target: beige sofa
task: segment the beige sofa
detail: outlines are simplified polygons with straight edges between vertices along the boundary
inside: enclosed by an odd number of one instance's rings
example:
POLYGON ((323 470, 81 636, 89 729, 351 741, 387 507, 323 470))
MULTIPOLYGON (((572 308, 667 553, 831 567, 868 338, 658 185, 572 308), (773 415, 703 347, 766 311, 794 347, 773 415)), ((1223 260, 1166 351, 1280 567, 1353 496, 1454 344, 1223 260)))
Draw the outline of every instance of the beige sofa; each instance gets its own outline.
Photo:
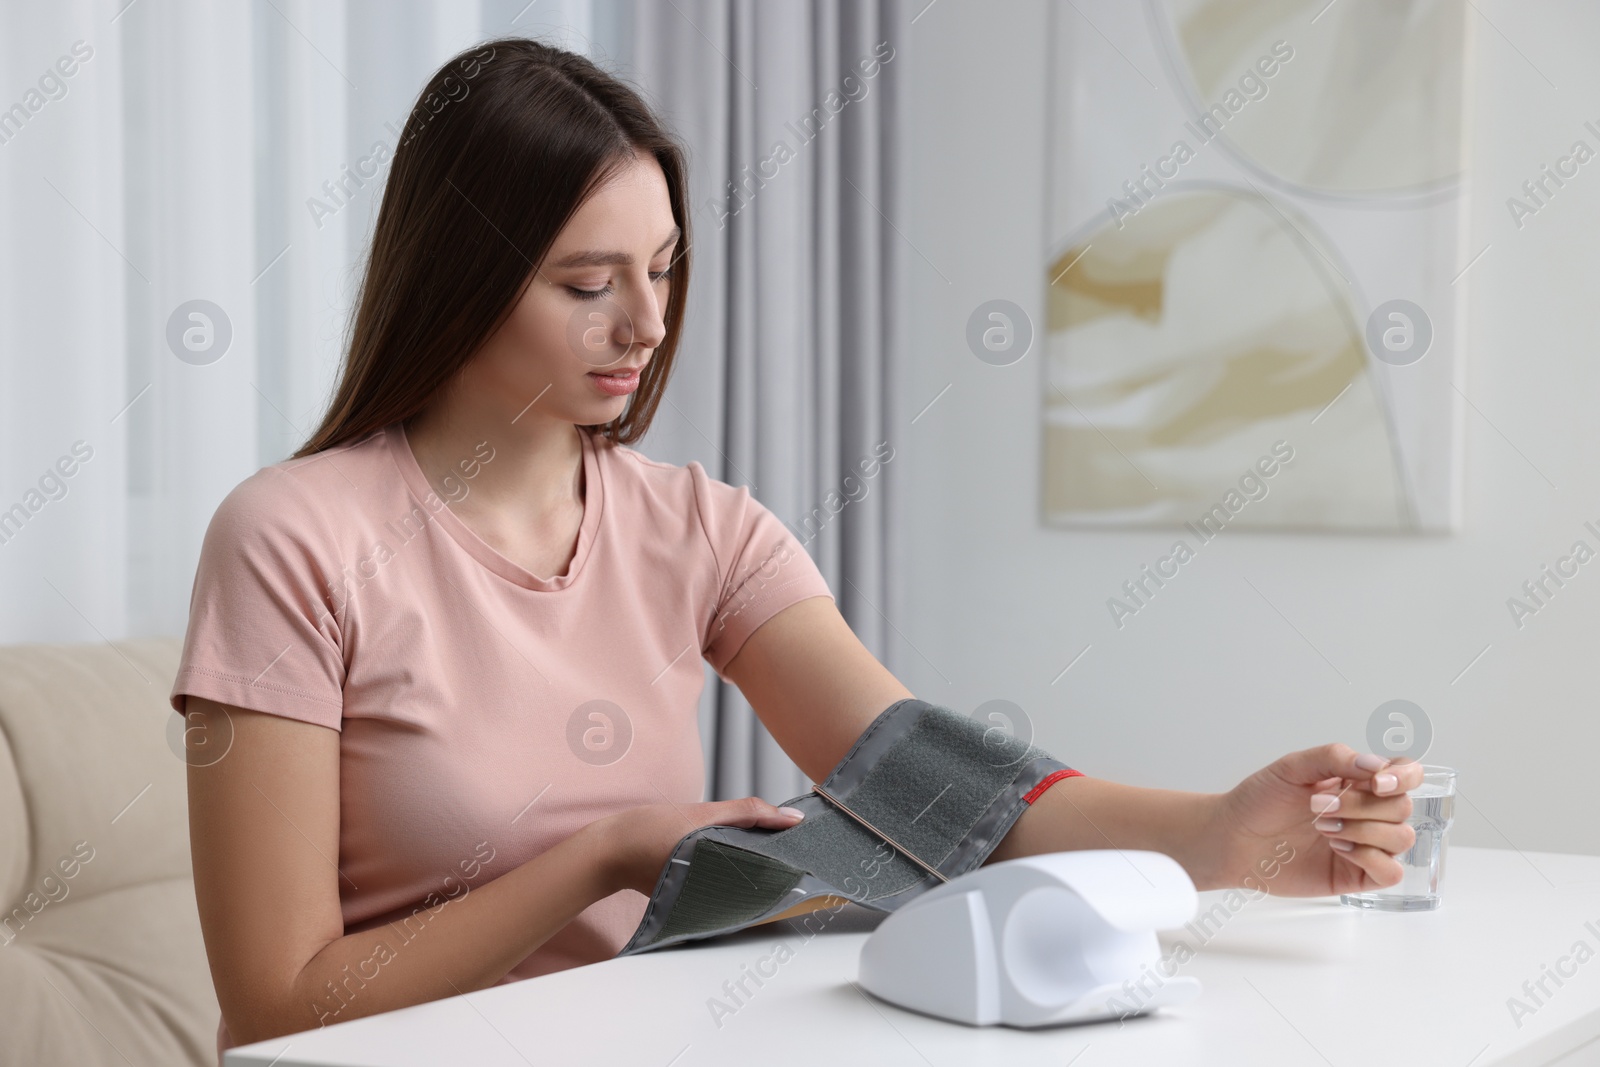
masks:
POLYGON ((214 1067, 218 1012, 196 913, 188 842, 185 765, 166 739, 169 720, 177 720, 167 702, 180 647, 175 639, 115 644, 0 647, 0 908, 0 1064, 142 1067, 190 1064, 214 1067))

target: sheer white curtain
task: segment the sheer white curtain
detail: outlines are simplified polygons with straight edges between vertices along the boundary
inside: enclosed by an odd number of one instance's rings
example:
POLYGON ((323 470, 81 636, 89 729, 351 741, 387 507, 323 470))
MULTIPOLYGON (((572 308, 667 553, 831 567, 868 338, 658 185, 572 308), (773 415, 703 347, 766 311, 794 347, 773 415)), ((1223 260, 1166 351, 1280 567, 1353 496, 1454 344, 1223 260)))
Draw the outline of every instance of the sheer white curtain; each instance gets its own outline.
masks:
MULTIPOLYGON (((808 544, 850 624, 876 654, 887 655, 896 586, 890 543, 894 468, 863 478, 857 469, 893 447, 901 331, 896 288, 904 283, 897 92, 908 16, 898 0, 801 0, 757 5, 721 0, 412 0, 82 0, 1 8, 0 169, 0 642, 91 641, 183 632, 199 543, 218 501, 245 476, 290 454, 315 426, 330 393, 389 159, 417 91, 442 61, 481 39, 508 34, 533 35, 582 53, 640 86, 689 148, 696 274, 680 367, 643 451, 671 463, 699 459, 713 475, 750 489, 808 544), (793 152, 771 175, 778 140, 793 152)), ((792 797, 806 782, 734 690, 708 672, 702 714, 710 796, 792 797)))
POLYGON ((487 36, 520 32, 593 53, 596 19, 588 2, 327 3, 314 0, 81 0, 0 7, 0 642, 85 641, 182 632, 200 539, 218 500, 244 477, 296 448, 319 416, 333 382, 364 249, 396 134, 426 77, 450 55, 487 36), (169 343, 169 322, 176 311, 180 352, 169 343), (192 300, 219 308, 188 318, 192 300))
POLYGON ((126 140, 121 110, 124 55, 109 5, 12 5, 0 18, 0 220, 0 538, 0 637, 10 640, 95 636, 96 628, 115 635, 126 631, 129 614, 127 531, 130 516, 126 418, 115 418, 129 399, 125 342, 134 286, 152 288, 149 264, 136 268, 127 260, 122 155, 126 140))

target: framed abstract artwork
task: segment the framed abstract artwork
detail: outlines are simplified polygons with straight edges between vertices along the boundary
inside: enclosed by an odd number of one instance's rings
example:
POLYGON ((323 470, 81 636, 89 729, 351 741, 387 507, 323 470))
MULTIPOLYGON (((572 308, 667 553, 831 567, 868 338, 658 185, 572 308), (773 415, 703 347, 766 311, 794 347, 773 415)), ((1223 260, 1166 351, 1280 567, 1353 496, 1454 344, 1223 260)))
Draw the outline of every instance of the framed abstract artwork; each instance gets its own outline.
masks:
POLYGON ((1226 527, 1433 534, 1458 528, 1461 510, 1463 395, 1459 386, 1466 289, 1475 250, 1466 246, 1467 7, 1453 0, 1076 0, 1054 6, 1043 403, 1042 517, 1051 525, 1187 527, 1204 541, 1226 527))

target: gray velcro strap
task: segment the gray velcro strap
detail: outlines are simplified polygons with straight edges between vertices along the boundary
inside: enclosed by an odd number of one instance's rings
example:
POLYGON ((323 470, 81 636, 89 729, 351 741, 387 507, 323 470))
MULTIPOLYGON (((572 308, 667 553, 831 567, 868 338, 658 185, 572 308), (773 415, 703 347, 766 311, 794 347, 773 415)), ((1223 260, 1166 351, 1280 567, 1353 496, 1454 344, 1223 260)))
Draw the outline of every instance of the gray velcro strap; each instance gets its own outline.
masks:
MULTIPOLYGON (((1052 772, 1071 769, 1039 748, 950 709, 908 697, 879 713, 820 787, 947 879, 973 870, 987 858, 1028 805, 1027 794, 1052 772)), ((664 867, 638 929, 619 955, 629 955, 679 942, 714 936, 764 922, 817 897, 844 897, 875 910, 891 911, 940 882, 923 868, 813 791, 785 802, 805 812, 804 820, 783 831, 716 826, 698 828, 681 838, 664 867)))

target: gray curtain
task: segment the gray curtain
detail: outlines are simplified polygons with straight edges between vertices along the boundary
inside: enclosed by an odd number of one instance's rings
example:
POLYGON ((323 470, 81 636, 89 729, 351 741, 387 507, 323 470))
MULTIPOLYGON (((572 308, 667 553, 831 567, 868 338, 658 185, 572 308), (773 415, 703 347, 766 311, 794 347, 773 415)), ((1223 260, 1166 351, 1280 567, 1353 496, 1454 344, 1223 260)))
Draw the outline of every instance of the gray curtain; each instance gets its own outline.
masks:
MULTIPOLYGON (((618 70, 641 87, 688 148, 691 168, 693 273, 687 328, 674 380, 641 452, 670 463, 699 459, 713 476, 749 489, 797 534, 819 565, 845 618, 866 647, 892 668, 888 621, 899 598, 895 569, 895 462, 889 461, 869 480, 857 467, 882 442, 898 447, 894 428, 908 425, 898 406, 904 356, 901 291, 907 254, 900 168, 908 15, 899 0, 748 2, 720 0, 634 0, 612 26, 618 70)), ((756 794, 777 803, 808 789, 810 783, 770 737, 739 692, 708 671, 701 718, 707 756, 709 800, 756 794)))

